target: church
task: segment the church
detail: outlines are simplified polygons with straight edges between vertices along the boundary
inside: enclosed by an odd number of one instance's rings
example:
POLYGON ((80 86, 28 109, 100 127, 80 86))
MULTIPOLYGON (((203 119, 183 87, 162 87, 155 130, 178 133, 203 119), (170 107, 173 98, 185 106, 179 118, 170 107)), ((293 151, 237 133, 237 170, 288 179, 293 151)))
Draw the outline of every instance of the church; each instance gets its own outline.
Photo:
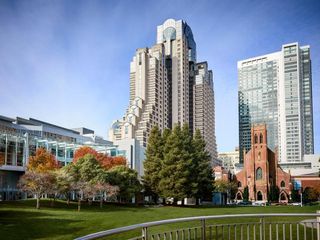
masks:
POLYGON ((236 200, 243 200, 243 196, 245 187, 248 187, 248 201, 259 201, 268 202, 268 193, 273 186, 277 186, 280 190, 279 195, 279 202, 288 202, 291 192, 292 187, 291 184, 291 175, 282 170, 278 163, 277 151, 274 152, 269 149, 267 143, 267 131, 266 124, 258 124, 252 126, 251 133, 251 150, 246 153, 244 152, 244 168, 236 175, 236 179, 238 186, 238 190, 236 194, 236 200))

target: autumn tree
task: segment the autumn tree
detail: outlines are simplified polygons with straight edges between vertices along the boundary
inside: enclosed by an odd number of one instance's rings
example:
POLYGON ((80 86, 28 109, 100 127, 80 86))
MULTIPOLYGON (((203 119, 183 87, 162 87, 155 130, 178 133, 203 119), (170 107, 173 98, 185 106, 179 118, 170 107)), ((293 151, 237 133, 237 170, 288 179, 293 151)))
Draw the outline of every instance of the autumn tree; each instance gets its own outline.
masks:
POLYGON ((18 185, 22 191, 25 191, 34 195, 37 201, 36 208, 39 209, 40 207, 40 199, 43 194, 48 194, 52 193, 56 186, 55 181, 54 170, 58 169, 58 164, 56 160, 54 155, 53 155, 44 148, 38 148, 35 155, 30 157, 28 162, 26 171, 24 175, 20 179, 18 185))
POLYGON ((110 156, 103 154, 98 154, 98 158, 97 159, 100 163, 103 168, 107 170, 108 170, 115 166, 126 166, 127 162, 125 157, 123 156, 110 156))
POLYGON ((36 151, 36 152, 35 156, 33 156, 29 157, 29 161, 27 167, 27 171, 31 171, 43 173, 47 172, 52 171, 58 168, 58 164, 56 159, 54 155, 53 155, 45 149, 43 148, 38 148, 36 151))
POLYGON ((110 184, 103 181, 98 181, 94 186, 95 195, 98 195, 100 198, 100 208, 102 208, 103 204, 103 200, 109 198, 115 197, 118 195, 119 191, 119 187, 117 186, 113 186, 110 184))
POLYGON ((75 163, 81 158, 88 154, 90 154, 94 156, 101 166, 107 170, 110 169, 115 166, 121 165, 125 166, 126 164, 126 158, 122 156, 107 156, 109 155, 103 153, 99 153, 95 150, 92 148, 88 146, 83 146, 76 150, 76 151, 74 155, 73 162, 75 163))
POLYGON ((98 154, 98 152, 92 148, 88 146, 83 146, 81 147, 75 151, 73 159, 73 162, 76 163, 79 159, 84 157, 85 155, 89 154, 93 155, 97 160, 98 154))
POLYGON ((19 180, 18 186, 21 190, 29 193, 34 195, 36 199, 36 208, 39 209, 40 207, 40 199, 41 195, 48 193, 49 191, 52 187, 54 183, 55 179, 53 174, 49 172, 44 172, 26 171, 26 172, 19 180))

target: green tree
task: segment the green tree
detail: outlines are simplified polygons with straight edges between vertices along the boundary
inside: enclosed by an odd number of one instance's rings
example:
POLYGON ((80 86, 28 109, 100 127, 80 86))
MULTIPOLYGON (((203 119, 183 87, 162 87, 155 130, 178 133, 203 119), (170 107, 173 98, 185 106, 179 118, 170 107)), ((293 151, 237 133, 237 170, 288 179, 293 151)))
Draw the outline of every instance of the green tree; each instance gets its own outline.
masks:
POLYGON ((66 167, 66 170, 72 179, 72 190, 78 192, 78 212, 81 208, 81 201, 88 198, 90 196, 92 196, 93 190, 92 192, 93 187, 96 183, 102 179, 105 179, 106 171, 102 168, 100 164, 93 154, 87 154, 83 157, 79 158, 76 162, 71 164, 66 167))
POLYGON ((246 202, 249 200, 249 191, 248 186, 245 186, 243 193, 243 201, 246 202))
POLYGON ((203 198, 211 198, 212 188, 212 168, 210 162, 210 154, 206 151, 205 147, 206 145, 204 140, 199 129, 197 129, 192 140, 192 172, 191 176, 192 180, 192 187, 193 187, 192 191, 193 195, 196 199, 196 203, 199 203, 198 199, 203 198))
POLYGON ((280 191, 278 186, 274 185, 273 184, 270 188, 270 189, 268 193, 268 201, 273 202, 277 202, 279 201, 279 197, 280 191))
POLYGON ((303 203, 307 203, 314 202, 319 200, 319 192, 315 189, 311 187, 306 187, 303 191, 303 196, 302 194, 303 202, 303 203))
POLYGON ((56 182, 56 188, 58 193, 65 196, 68 206, 70 202, 70 197, 72 189, 73 178, 72 177, 67 171, 67 166, 64 167, 60 169, 55 172, 56 182))
POLYGON ((181 130, 180 125, 176 125, 173 130, 171 134, 167 138, 164 147, 164 160, 163 158, 160 174, 161 179, 159 184, 159 188, 163 197, 170 197, 174 198, 174 203, 176 203, 176 200, 180 199, 182 200, 190 194, 190 173, 192 161, 191 155, 189 151, 187 151, 186 146, 189 140, 186 137, 186 132, 181 130))
POLYGON ((215 180, 213 184, 214 190, 216 192, 227 192, 228 190, 228 182, 224 180, 220 179, 216 180, 215 180))
POLYGON ((300 195, 299 190, 296 189, 292 189, 291 194, 291 201, 294 202, 300 202, 300 195))
POLYGON ((163 157, 163 143, 161 133, 157 125, 151 129, 146 150, 146 158, 144 162, 144 174, 143 181, 146 193, 152 195, 154 199, 155 203, 157 203, 158 196, 160 192, 159 187, 160 178, 161 164, 163 157))
POLYGON ((141 189, 141 185, 136 171, 125 166, 115 166, 108 171, 107 178, 107 182, 114 186, 118 186, 119 188, 119 201, 127 201, 133 198, 141 189))

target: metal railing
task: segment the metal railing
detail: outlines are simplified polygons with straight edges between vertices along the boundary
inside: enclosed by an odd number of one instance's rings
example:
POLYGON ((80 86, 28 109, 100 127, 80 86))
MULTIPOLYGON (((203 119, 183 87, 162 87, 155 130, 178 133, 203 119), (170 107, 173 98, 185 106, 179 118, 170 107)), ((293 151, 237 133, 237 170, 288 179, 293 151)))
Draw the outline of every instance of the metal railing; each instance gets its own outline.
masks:
POLYGON ((142 235, 129 239, 132 240, 185 240, 183 239, 194 240, 198 239, 205 240, 232 240, 288 240, 320 240, 320 212, 317 213, 305 213, 251 214, 240 214, 222 215, 204 216, 181 218, 164 220, 132 225, 103 231, 76 238, 76 240, 85 240, 101 238, 134 230, 141 229, 142 235), (197 221, 196 226, 171 230, 163 232, 157 232, 151 231, 153 227, 168 224, 184 223, 197 221), (312 217, 314 221, 283 221, 283 218, 290 218, 292 217, 312 217), (230 219, 235 219, 241 222, 229 223, 230 219), (227 219, 228 223, 218 223, 218 221, 226 221, 227 219), (276 219, 275 221, 271 218, 281 218, 280 221, 276 219), (252 221, 253 218, 260 221, 252 221), (249 218, 249 221, 243 221, 249 218), (215 221, 212 223, 209 221, 215 221))

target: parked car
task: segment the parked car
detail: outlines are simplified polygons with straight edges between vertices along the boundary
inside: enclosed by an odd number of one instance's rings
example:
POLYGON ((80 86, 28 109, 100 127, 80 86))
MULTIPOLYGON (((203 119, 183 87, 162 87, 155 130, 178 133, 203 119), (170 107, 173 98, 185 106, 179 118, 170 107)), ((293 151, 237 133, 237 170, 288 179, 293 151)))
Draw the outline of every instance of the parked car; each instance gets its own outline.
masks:
POLYGON ((240 201, 242 202, 238 202, 237 205, 244 206, 252 205, 252 202, 250 201, 240 201))
POLYGON ((256 201, 251 204, 254 206, 266 206, 266 202, 264 201, 256 201))

